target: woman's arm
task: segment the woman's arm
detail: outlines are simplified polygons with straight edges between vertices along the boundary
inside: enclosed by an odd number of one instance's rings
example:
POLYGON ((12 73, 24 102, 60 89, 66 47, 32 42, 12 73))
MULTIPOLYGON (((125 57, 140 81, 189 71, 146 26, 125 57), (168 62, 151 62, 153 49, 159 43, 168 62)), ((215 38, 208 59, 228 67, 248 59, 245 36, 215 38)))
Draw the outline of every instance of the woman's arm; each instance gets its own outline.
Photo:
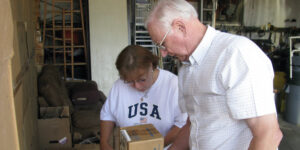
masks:
POLYGON ((110 137, 112 134, 113 129, 115 125, 116 124, 112 121, 105 121, 101 120, 100 123, 100 150, 113 150, 113 148, 109 145, 109 141, 110 137))

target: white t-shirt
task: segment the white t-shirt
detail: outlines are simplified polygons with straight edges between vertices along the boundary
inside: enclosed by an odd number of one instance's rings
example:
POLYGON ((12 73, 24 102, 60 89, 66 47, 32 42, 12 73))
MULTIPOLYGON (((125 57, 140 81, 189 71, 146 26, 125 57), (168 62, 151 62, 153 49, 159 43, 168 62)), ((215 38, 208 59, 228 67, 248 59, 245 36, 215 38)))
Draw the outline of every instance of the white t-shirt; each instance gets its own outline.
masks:
POLYGON ((190 146, 191 150, 212 150, 244 150, 248 149, 250 142, 252 138, 252 134, 244 119, 251 118, 273 113, 276 113, 273 90, 273 79, 274 75, 272 65, 270 61, 260 48, 247 38, 217 31, 209 26, 201 42, 193 53, 189 58, 189 63, 185 63, 179 70, 179 103, 183 112, 188 112, 191 123, 190 140, 190 146))
POLYGON ((124 83, 124 81, 119 79, 114 84, 101 111, 100 118, 101 120, 105 120, 114 121, 117 126, 123 127, 150 123, 154 125, 163 136, 165 136, 173 125, 175 125, 180 128, 186 123, 187 115, 186 113, 182 113, 178 105, 178 80, 177 76, 167 71, 159 69, 159 76, 148 92, 144 98, 145 92, 140 92, 133 88, 129 85, 124 83), (140 100, 143 96, 143 101, 140 100))

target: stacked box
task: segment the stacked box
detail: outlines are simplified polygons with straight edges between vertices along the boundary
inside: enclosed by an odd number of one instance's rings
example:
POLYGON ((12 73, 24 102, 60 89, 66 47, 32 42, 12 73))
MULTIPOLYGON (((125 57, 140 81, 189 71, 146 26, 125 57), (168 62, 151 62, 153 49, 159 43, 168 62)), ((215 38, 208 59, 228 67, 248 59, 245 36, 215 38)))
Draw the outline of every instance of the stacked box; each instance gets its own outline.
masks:
POLYGON ((39 148, 40 150, 61 149, 65 149, 72 148, 72 142, 70 118, 69 108, 68 106, 64 106, 62 107, 40 107, 40 114, 39 112, 40 119, 38 119, 38 126, 39 144, 39 148))

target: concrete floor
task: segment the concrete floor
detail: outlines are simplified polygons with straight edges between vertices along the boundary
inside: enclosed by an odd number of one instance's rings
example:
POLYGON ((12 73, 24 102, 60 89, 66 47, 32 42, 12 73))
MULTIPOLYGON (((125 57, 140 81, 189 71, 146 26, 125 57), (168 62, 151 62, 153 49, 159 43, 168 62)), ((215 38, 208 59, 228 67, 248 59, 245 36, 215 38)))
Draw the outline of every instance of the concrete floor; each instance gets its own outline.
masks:
POLYGON ((299 150, 300 148, 300 126, 295 125, 287 122, 283 119, 282 115, 278 115, 278 119, 281 130, 283 133, 283 138, 279 146, 279 150, 299 150))

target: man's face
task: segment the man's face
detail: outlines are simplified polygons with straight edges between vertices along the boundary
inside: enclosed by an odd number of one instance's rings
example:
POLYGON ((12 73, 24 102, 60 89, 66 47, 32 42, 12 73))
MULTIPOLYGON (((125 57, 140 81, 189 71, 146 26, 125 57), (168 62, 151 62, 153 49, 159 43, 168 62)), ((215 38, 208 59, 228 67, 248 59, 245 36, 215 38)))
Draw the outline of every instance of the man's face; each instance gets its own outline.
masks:
POLYGON ((188 58, 186 54, 186 50, 184 41, 183 37, 177 29, 171 26, 170 28, 166 30, 162 30, 158 25, 153 24, 149 24, 148 27, 148 31, 153 41, 155 42, 159 49, 163 57, 167 56, 168 55, 177 57, 180 61, 186 60, 188 58))

